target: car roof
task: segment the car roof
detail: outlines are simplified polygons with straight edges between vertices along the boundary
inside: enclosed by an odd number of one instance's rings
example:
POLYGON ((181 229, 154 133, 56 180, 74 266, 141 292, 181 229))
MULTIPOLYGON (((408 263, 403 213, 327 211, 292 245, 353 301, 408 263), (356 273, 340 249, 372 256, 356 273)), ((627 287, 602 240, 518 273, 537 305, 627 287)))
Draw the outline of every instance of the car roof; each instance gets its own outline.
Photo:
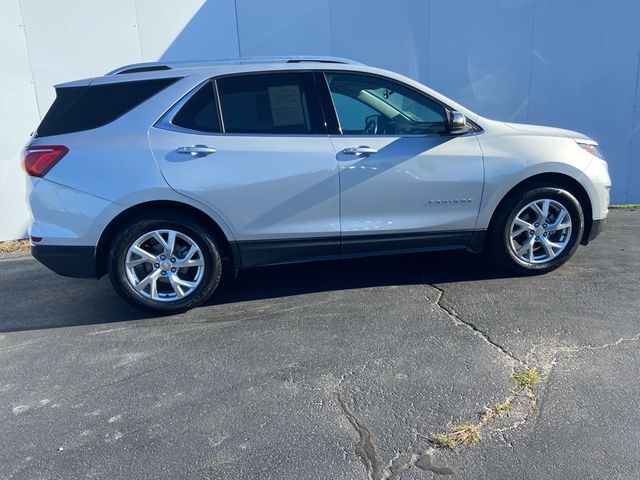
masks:
POLYGON ((103 76, 55 85, 56 88, 76 87, 161 78, 190 77, 192 81, 199 82, 209 77, 217 77, 230 74, 241 73, 274 71, 319 70, 342 70, 362 72, 381 75, 407 84, 432 96, 464 114, 475 122, 478 115, 454 101, 416 81, 398 73, 370 66, 345 58, 325 56, 279 56, 277 57, 257 57, 215 60, 136 63, 120 67, 109 72, 103 76))
POLYGON ((124 65, 113 70, 102 76, 87 78, 55 85, 55 88, 62 88, 128 81, 172 77, 182 77, 203 75, 216 76, 228 74, 255 71, 312 69, 317 68, 325 68, 329 65, 336 67, 347 65, 356 67, 365 65, 352 60, 338 57, 322 56, 271 56, 267 57, 247 57, 230 59, 156 62, 147 62, 124 65))

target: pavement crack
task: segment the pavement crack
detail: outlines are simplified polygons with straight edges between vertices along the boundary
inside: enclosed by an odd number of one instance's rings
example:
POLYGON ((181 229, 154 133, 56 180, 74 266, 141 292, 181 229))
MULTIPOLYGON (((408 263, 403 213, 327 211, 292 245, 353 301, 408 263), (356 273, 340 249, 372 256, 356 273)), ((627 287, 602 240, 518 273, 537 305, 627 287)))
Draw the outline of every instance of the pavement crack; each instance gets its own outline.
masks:
MULTIPOLYGON (((362 419, 357 416, 344 399, 341 386, 349 375, 354 375, 354 371, 343 375, 335 388, 334 394, 336 401, 342 412, 358 435, 359 439, 354 452, 359 457, 365 468, 368 480, 399 480, 403 473, 415 467, 423 470, 427 470, 438 475, 453 475, 454 473, 451 469, 432 465, 431 456, 435 449, 431 447, 425 451, 412 448, 410 452, 404 456, 398 451, 386 467, 383 467, 383 463, 377 451, 373 435, 362 419)), ((415 435, 417 440, 419 435, 415 435)))
POLYGON ((587 350, 597 350, 609 348, 618 346, 623 343, 628 342, 633 342, 640 341, 640 333, 636 335, 631 337, 622 337, 614 342, 604 344, 600 345, 586 345, 574 347, 563 347, 559 350, 569 352, 575 352, 587 350))
POLYGON ((437 291, 437 297, 435 301, 426 296, 427 299, 442 311, 444 312, 454 325, 468 329, 470 331, 500 353, 504 357, 508 358, 508 362, 514 370, 516 366, 528 367, 527 363, 494 340, 486 333, 479 328, 473 323, 460 317, 453 307, 443 302, 444 295, 444 291, 440 288, 432 284, 427 285, 437 291))
POLYGON ((382 480, 382 465, 379 457, 377 451, 372 434, 364 422, 359 418, 355 414, 344 399, 340 388, 347 375, 343 375, 335 390, 335 398, 344 415, 359 436, 359 440, 356 446, 356 453, 364 465, 369 480, 382 480))
POLYGON ((622 337, 613 342, 597 345, 564 345, 550 344, 546 342, 535 344, 529 351, 526 356, 528 361, 532 356, 537 364, 543 364, 548 368, 554 366, 557 361, 557 357, 559 353, 564 353, 569 355, 587 351, 596 351, 619 346, 624 343, 636 342, 640 341, 640 333, 630 337, 622 337), (548 358, 553 358, 549 362, 548 358))

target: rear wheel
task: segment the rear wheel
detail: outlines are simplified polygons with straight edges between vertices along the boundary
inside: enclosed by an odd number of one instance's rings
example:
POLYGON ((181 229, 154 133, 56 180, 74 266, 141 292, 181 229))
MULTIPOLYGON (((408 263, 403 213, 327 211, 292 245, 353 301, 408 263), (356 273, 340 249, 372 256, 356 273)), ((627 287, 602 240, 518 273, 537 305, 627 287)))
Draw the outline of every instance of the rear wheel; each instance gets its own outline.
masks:
POLYGON ((178 313, 200 305, 206 301, 218 286, 222 271, 222 264, 220 254, 214 238, 203 226, 192 220, 181 218, 171 212, 133 220, 122 228, 114 240, 109 255, 109 275, 115 289, 126 301, 141 310, 163 314, 178 313))
POLYGON ((579 202, 569 191, 550 185, 538 185, 512 194, 501 207, 493 224, 489 237, 489 248, 494 257, 503 267, 520 274, 536 274, 545 273, 557 268, 568 260, 577 248, 584 229, 584 214, 579 202))

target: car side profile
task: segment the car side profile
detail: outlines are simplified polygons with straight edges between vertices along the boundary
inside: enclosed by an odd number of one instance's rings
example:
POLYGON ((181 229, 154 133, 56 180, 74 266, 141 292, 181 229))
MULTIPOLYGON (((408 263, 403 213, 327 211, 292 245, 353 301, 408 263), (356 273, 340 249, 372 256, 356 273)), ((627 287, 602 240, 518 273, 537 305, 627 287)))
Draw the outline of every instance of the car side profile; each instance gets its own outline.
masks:
POLYGON ((117 292, 134 307, 158 313, 176 313, 203 304, 217 288, 223 271, 284 263, 450 249, 489 253, 501 266, 523 275, 549 272, 566 262, 580 244, 585 245, 599 234, 608 213, 610 182, 607 165, 596 142, 580 133, 555 128, 507 123, 484 118, 425 86, 399 74, 332 57, 276 57, 213 62, 150 63, 125 66, 101 77, 57 85, 56 99, 25 148, 22 161, 30 180, 29 202, 33 218, 29 232, 33 256, 57 274, 96 279, 108 273, 117 292))

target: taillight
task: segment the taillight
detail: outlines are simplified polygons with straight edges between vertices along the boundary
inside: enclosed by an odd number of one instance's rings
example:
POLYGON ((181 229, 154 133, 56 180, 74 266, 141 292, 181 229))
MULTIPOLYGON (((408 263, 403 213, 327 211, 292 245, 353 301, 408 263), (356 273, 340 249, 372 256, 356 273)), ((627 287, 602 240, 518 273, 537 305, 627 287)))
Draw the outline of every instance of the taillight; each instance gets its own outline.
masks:
POLYGON ((25 148, 22 154, 22 161, 24 170, 31 176, 38 177, 42 177, 61 159, 65 156, 68 151, 67 147, 60 145, 32 145, 25 148))

